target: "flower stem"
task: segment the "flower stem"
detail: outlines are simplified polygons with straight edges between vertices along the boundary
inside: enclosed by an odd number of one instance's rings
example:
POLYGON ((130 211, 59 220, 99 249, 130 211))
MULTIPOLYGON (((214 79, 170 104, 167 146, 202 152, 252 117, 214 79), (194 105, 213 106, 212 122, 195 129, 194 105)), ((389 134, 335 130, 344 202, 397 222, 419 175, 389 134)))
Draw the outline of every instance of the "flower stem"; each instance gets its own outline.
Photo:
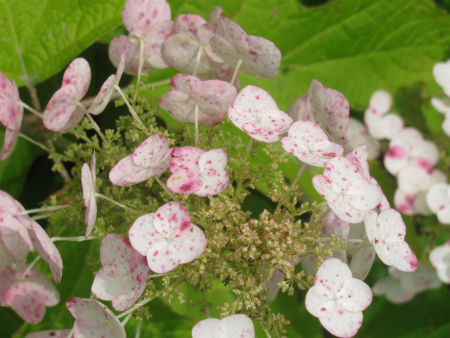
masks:
POLYGON ((237 76, 239 69, 243 61, 244 60, 240 59, 238 61, 235 69, 231 80, 230 82, 233 86, 234 84, 235 80, 237 76))
POLYGON ((31 219, 37 221, 35 220, 43 219, 54 215, 51 213, 47 213, 49 214, 45 214, 31 217, 31 219))
POLYGON ((101 198, 102 198, 126 210, 134 213, 138 214, 141 213, 128 207, 108 197, 104 195, 99 193, 95 193, 95 196, 101 198))
POLYGON ((179 202, 177 198, 175 198, 175 196, 169 191, 167 187, 159 178, 160 177, 154 176, 155 180, 159 183, 161 187, 174 201, 179 202))
POLYGON ((21 273, 20 279, 23 279, 33 267, 41 257, 38 255, 31 263, 22 274, 21 273))
POLYGON ((246 162, 247 159, 251 149, 253 141, 253 138, 251 137, 248 144, 247 145, 246 151, 245 153, 243 162, 246 162))
POLYGON ((96 122, 93 119, 91 115, 86 109, 80 102, 76 102, 78 103, 76 105, 81 108, 84 112, 89 121, 90 121, 91 125, 93 128, 106 144, 107 141, 103 133, 100 129, 96 122))
POLYGON ((142 320, 139 320, 137 324, 136 333, 135 338, 140 338, 140 334, 141 328, 142 320))
POLYGON ((304 171, 304 170, 306 167, 306 163, 303 163, 299 170, 299 171, 290 188, 290 190, 291 192, 294 188, 296 184, 302 175, 304 171))
POLYGON ((136 100, 139 92, 140 80, 144 62, 144 43, 142 38, 141 37, 139 38, 140 54, 139 65, 137 79, 136 86, 136 90, 134 94, 133 101, 134 103, 136 100))
POLYGON ((52 237, 51 239, 53 242, 58 241, 69 241, 80 242, 88 240, 91 240, 99 238, 99 236, 90 236, 86 238, 84 237, 86 236, 76 236, 74 237, 52 237))
POLYGON ((153 274, 149 275, 148 279, 159 277, 164 276, 170 275, 173 273, 163 273, 159 274, 153 274))
POLYGON ((119 93, 123 99, 128 108, 130 113, 135 120, 141 125, 145 128, 145 126, 135 111, 130 104, 128 100, 123 92, 119 86, 115 85, 114 87, 119 93))
POLYGON ((19 136, 23 138, 33 144, 41 148, 47 152, 50 152, 50 149, 41 143, 32 139, 26 135, 22 133, 19 133, 19 136))
POLYGON ((198 117, 199 119, 199 106, 197 103, 195 106, 194 117, 195 115, 195 146, 197 147, 198 142, 199 138, 198 117))
POLYGON ((203 46, 200 46, 200 47, 197 54, 196 61, 194 68, 193 76, 195 77, 197 73, 199 64, 200 63, 201 55, 203 50, 203 46))
POLYGON ((43 115, 39 112, 28 105, 21 101, 18 101, 14 103, 22 106, 38 117, 42 119, 43 119, 43 115))
POLYGON ((131 308, 117 316, 118 319, 127 315, 130 313, 132 313, 137 309, 148 303, 156 297, 157 296, 152 296, 145 299, 131 308))
POLYGON ((22 212, 15 214, 19 216, 21 215, 24 215, 32 213, 48 211, 55 211, 63 209, 68 207, 71 205, 60 205, 58 206, 53 206, 51 207, 34 209, 26 210, 22 212))
POLYGON ((132 312, 128 314, 122 322, 121 321, 122 326, 125 326, 133 314, 132 312))
POLYGON ((267 328, 263 325, 262 326, 264 331, 268 338, 271 338, 271 336, 267 328))

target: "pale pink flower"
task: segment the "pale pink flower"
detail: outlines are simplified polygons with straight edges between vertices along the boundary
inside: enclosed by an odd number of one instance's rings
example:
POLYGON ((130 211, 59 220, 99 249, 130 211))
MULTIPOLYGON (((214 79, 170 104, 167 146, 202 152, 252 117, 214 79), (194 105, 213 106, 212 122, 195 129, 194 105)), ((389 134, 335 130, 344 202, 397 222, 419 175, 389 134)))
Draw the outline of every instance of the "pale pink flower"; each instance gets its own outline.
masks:
POLYGON ((33 268, 23 276, 23 272, 16 272, 8 267, 0 273, 0 306, 10 306, 21 318, 30 323, 35 324, 40 323, 44 316, 46 306, 54 306, 58 304, 60 299, 59 292, 43 273, 33 268))
POLYGON ((75 319, 74 328, 74 334, 73 338, 97 337, 120 338, 126 338, 126 333, 121 323, 111 311, 106 306, 95 300, 75 297, 66 301, 66 306, 72 314, 75 319))
POLYGON ((450 241, 448 241, 442 245, 435 248, 430 252, 429 259, 434 268, 437 270, 437 274, 439 278, 443 283, 450 284, 450 241))
POLYGON ((399 270, 407 272, 415 271, 417 268, 417 259, 407 243, 405 242, 406 228, 405 224, 399 212, 393 209, 382 210, 378 215, 376 211, 370 211, 367 215, 364 221, 368 239, 375 248, 378 256, 384 264, 395 267, 399 270))
POLYGON ((306 296, 305 303, 307 309, 313 316, 318 317, 324 328, 334 335, 341 337, 352 337, 356 334, 362 323, 363 316, 362 311, 368 307, 372 300, 372 293, 370 287, 360 280, 352 277, 352 273, 347 265, 336 258, 330 258, 323 263, 318 270, 315 279, 315 285, 308 292, 306 296))
POLYGON ((275 142, 281 139, 285 131, 287 131, 293 122, 292 118, 284 112, 280 111, 276 103, 267 91, 255 86, 249 85, 244 88, 237 96, 233 105, 228 108, 228 115, 235 126, 244 131, 256 140, 269 143, 275 142))
POLYGON ((91 233, 96 221, 97 212, 96 195, 97 190, 96 179, 96 165, 95 150, 92 156, 90 169, 88 164, 84 163, 82 168, 81 177, 83 192, 83 197, 84 203, 86 207, 85 222, 87 226, 85 237, 89 237, 90 233, 91 233))
POLYGON ((147 256, 148 265, 153 272, 160 273, 164 273, 173 270, 180 264, 188 263, 199 257, 205 250, 207 245, 207 241, 203 232, 200 228, 191 223, 191 218, 188 211, 180 204, 176 202, 169 202, 160 207, 155 213, 150 213, 140 217, 135 221, 129 232, 129 236, 132 246, 141 254, 147 256))
POLYGON ((245 315, 241 314, 236 314, 224 318, 221 320, 214 318, 205 319, 197 323, 192 330, 192 338, 232 338, 236 337, 243 338, 255 338, 255 331, 253 323, 251 319, 245 315))
POLYGON ((147 263, 146 258, 134 250, 130 242, 122 236, 114 234, 109 234, 102 240, 100 255, 102 267, 98 272, 94 280, 92 287, 92 293, 97 297, 104 300, 112 301, 113 308, 119 311, 124 311, 131 307, 142 294, 145 289, 146 284, 146 280, 150 272, 147 263))
POLYGON ((172 174, 167 181, 167 186, 170 191, 182 194, 189 194, 193 193, 203 197, 216 195, 223 191, 228 186, 229 180, 229 175, 225 169, 228 159, 225 149, 214 149, 206 152, 198 147, 186 146, 186 147, 178 148, 173 152, 173 157, 170 161, 170 170, 172 174))
POLYGON ((128 186, 145 181, 154 176, 158 176, 164 173, 170 166, 170 159, 174 149, 170 147, 169 141, 166 138, 159 134, 155 134, 148 138, 136 148, 133 154, 129 155, 118 162, 110 172, 109 177, 112 183, 119 186, 128 186))
POLYGON ((428 189, 426 195, 426 200, 427 204, 430 209, 437 217, 440 223, 445 224, 450 224, 450 189, 449 185, 445 182, 435 184, 428 189))

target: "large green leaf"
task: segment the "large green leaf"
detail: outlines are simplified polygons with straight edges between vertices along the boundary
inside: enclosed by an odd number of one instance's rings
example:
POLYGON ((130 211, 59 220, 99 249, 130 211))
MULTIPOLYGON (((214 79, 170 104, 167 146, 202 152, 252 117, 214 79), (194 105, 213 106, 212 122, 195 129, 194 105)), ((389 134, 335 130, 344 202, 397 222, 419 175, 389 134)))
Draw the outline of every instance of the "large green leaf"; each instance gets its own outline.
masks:
POLYGON ((0 70, 8 77, 14 79, 19 86, 25 85, 29 83, 38 83, 48 78, 60 70, 97 39, 121 23, 121 11, 125 0, 96 0, 82 1, 60 0, 0 0, 0 70))

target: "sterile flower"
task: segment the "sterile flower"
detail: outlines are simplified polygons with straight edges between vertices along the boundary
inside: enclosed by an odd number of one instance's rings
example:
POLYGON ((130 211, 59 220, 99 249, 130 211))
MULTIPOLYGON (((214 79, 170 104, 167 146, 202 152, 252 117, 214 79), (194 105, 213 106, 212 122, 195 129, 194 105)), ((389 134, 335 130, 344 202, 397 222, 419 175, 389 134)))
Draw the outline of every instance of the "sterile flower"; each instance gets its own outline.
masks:
POLYGON ((124 70, 125 64, 125 50, 123 50, 121 56, 119 64, 117 68, 116 74, 109 76, 102 86, 99 92, 95 98, 93 102, 87 110, 89 114, 97 115, 103 112, 110 100, 115 88, 113 87, 118 86, 124 70))
POLYGON ((200 228, 191 223, 191 218, 188 211, 180 204, 176 202, 169 202, 160 207, 155 213, 150 213, 142 216, 137 219, 129 231, 129 236, 132 246, 141 254, 147 256, 148 265, 153 272, 160 273, 164 273, 173 270, 180 264, 184 264, 192 261, 200 256, 205 250, 207 245, 207 241, 203 232, 200 228))
POLYGON ((268 92, 256 86, 248 85, 237 95, 233 105, 228 108, 228 115, 235 126, 244 131, 256 140, 269 143, 275 142, 281 139, 285 131, 287 131, 293 122, 292 118, 288 115, 280 110, 275 102, 268 92))
POLYGON ((362 222, 366 216, 367 212, 378 206, 382 200, 383 194, 376 181, 372 182, 354 162, 347 158, 339 157, 329 161, 325 168, 323 175, 318 175, 314 176, 312 182, 315 188, 323 198, 327 201, 329 206, 336 215, 343 220, 353 224, 362 222))
POLYGON ((370 287, 360 280, 352 277, 352 273, 347 265, 336 258, 330 258, 323 263, 318 270, 315 279, 315 285, 308 292, 306 296, 305 303, 307 309, 313 316, 318 317, 324 328, 334 335, 341 337, 352 337, 356 334, 362 323, 363 316, 362 311, 369 306, 372 300, 372 293, 370 287))
POLYGON ((211 38, 210 43, 213 51, 233 69, 237 68, 240 72, 264 78, 271 78, 278 75, 278 70, 281 60, 281 53, 274 43, 261 37, 247 35, 241 27, 230 19, 223 16, 218 21, 217 34, 211 38))
POLYGON ((365 126, 359 121, 351 117, 350 116, 347 132, 347 136, 353 147, 357 147, 361 145, 365 144, 369 147, 369 151, 368 160, 375 160, 379 156, 381 148, 380 143, 378 140, 369 135, 367 130, 365 126))
POLYGON ((392 96, 387 92, 383 90, 377 90, 372 95, 370 100, 369 107, 365 112, 364 117, 365 124, 371 136, 372 136, 376 139, 391 139, 403 129, 404 125, 404 121, 399 115, 391 113, 387 114, 392 106, 392 96))
POLYGON ((131 307, 141 295, 145 289, 147 277, 150 273, 145 256, 143 256, 134 250, 130 242, 122 236, 114 234, 109 234, 103 240, 101 246, 100 256, 102 267, 98 272, 94 280, 92 287, 92 293, 97 297, 104 300, 112 300, 112 304, 113 308, 119 311, 124 311, 131 307))
POLYGON ((52 330, 40 331, 28 334, 25 338, 71 338, 73 337, 71 333, 72 331, 68 329, 64 329, 66 330, 52 330))
POLYGON ((395 267, 399 270, 407 272, 415 271, 417 268, 417 259, 407 243, 405 242, 406 228, 405 224, 399 212, 393 209, 382 210, 378 215, 376 211, 370 211, 367 215, 364 221, 368 239, 375 248, 378 256, 384 264, 395 267))
POLYGON ((97 213, 96 195, 97 190, 96 179, 96 165, 95 150, 92 156, 90 169, 88 164, 84 163, 82 168, 81 177, 83 192, 83 197, 84 203, 86 207, 85 222, 87 226, 85 237, 88 238, 95 224, 97 213))
POLYGON ((227 110, 233 103, 237 95, 236 88, 228 82, 217 80, 202 81, 193 76, 182 74, 178 74, 172 77, 170 85, 171 91, 165 94, 161 99, 159 104, 161 108, 167 111, 172 117, 178 121, 186 123, 194 124, 196 113, 198 116, 198 124, 203 125, 211 126, 217 124, 223 120, 226 115, 227 110))
POLYGON ((22 225, 28 229, 28 233, 34 248, 44 261, 49 265, 54 281, 58 284, 61 282, 63 265, 62 259, 58 249, 45 231, 37 222, 27 217, 21 216, 13 216, 13 218, 17 220, 22 225))
POLYGON ((62 86, 52 97, 45 108, 43 115, 43 121, 46 128, 56 132, 66 133, 75 128, 82 119, 84 115, 83 109, 77 106, 88 90, 91 78, 91 71, 88 62, 82 58, 77 58, 70 64, 64 74, 62 86))
POLYGON ((428 206, 433 213, 437 215, 439 222, 443 224, 450 224, 450 190, 449 186, 446 182, 442 182, 433 185, 427 190, 426 197, 426 201, 428 206))
POLYGON ((428 140, 424 140, 421 133, 417 129, 410 127, 404 129, 391 139, 388 150, 386 151, 384 159, 384 164, 386 168, 392 175, 396 176, 400 171, 403 168, 410 164, 414 164, 428 170, 432 168, 436 164, 439 159, 439 152, 437 146, 432 142, 428 140))
POLYGON ((66 306, 72 314, 75 319, 74 328, 74 334, 73 338, 97 337, 120 338, 126 338, 126 333, 121 323, 111 311, 106 306, 95 300, 75 297, 66 301, 66 306))
POLYGON ((0 306, 10 306, 21 318, 30 323, 35 324, 39 323, 44 317, 46 306, 54 306, 58 304, 60 299, 59 292, 43 273, 33 268, 23 276, 24 271, 16 272, 8 267, 0 273, 0 306))
POLYGON ((299 160, 310 165, 318 167, 325 167, 331 158, 339 157, 343 154, 344 150, 342 146, 329 141, 327 136, 321 128, 313 122, 309 121, 297 121, 289 127, 288 137, 284 137, 281 141, 282 147, 289 153, 295 156, 299 160))
POLYGON ((178 148, 173 152, 173 157, 170 161, 170 170, 172 174, 167 181, 167 186, 170 191, 182 194, 189 194, 193 193, 199 196, 211 196, 216 195, 223 191, 228 186, 229 180, 229 175, 225 169, 228 159, 225 149, 214 149, 207 152, 199 148, 191 146, 178 148))
POLYGON ((128 186, 142 182, 154 176, 158 176, 165 172, 170 166, 170 159, 174 149, 170 147, 169 141, 159 133, 151 136, 138 146, 133 154, 129 155, 118 162, 110 172, 109 177, 112 183, 119 186, 128 186))
POLYGON ((328 136, 330 141, 342 145, 346 152, 351 152, 353 148, 346 134, 349 122, 349 104, 346 98, 339 92, 333 89, 324 87, 318 80, 312 80, 308 93, 312 112, 315 121, 325 132, 328 136))
POLYGON ((437 271, 437 274, 439 278, 443 283, 450 284, 450 241, 448 241, 442 245, 435 248, 430 252, 429 259, 431 263, 437 271))
POLYGON ((205 319, 197 323, 192 330, 192 338, 232 338, 236 337, 243 338, 255 338, 255 331, 253 323, 251 319, 245 315, 241 314, 236 314, 224 318, 221 320, 214 318, 205 319))
POLYGON ((413 272, 404 272, 397 269, 392 266, 388 268, 389 275, 376 283, 372 288, 373 294, 378 296, 385 295, 388 300, 393 303, 398 304, 406 302, 413 298, 416 294, 428 289, 433 289, 438 288, 441 284, 433 268, 419 261, 418 260, 417 270, 413 272))

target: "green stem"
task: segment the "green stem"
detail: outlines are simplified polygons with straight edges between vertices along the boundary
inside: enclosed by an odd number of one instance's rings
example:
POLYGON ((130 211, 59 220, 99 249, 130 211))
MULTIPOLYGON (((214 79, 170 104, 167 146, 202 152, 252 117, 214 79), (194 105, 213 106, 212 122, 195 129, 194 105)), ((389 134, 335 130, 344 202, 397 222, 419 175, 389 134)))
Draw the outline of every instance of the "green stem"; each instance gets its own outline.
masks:
POLYGON ((136 333, 135 338, 140 338, 140 334, 141 328, 142 320, 139 320, 137 324, 136 333))
POLYGON ((22 106, 38 117, 42 119, 43 119, 43 115, 39 112, 28 105, 21 101, 18 101, 14 103, 22 106))
POLYGON ((95 193, 95 196, 101 198, 102 198, 128 211, 138 214, 140 214, 140 212, 132 209, 110 198, 104 195, 99 193, 95 193))
POLYGON ((124 326, 125 326, 133 314, 134 313, 129 313, 121 323, 123 327, 124 326))
POLYGON ((91 240, 99 238, 101 237, 97 236, 90 236, 86 238, 84 237, 86 236, 77 236, 73 237, 52 237, 51 239, 53 242, 58 241, 65 241, 82 242, 87 240, 91 240))
POLYGON ((199 64, 200 63, 201 55, 203 50, 203 46, 200 46, 200 47, 197 54, 196 61, 194 69, 193 76, 195 77, 197 73, 199 64))
POLYGON ((132 313, 137 309, 143 306, 148 303, 156 297, 157 296, 152 296, 145 299, 131 308, 117 316, 116 318, 118 319, 127 315, 130 313, 132 313))
POLYGON ((167 187, 159 178, 160 177, 154 176, 154 178, 159 184, 164 191, 175 201, 179 203, 179 200, 169 191, 167 187))
POLYGON ((15 214, 19 216, 21 215, 24 215, 32 213, 48 211, 53 211, 60 210, 66 208, 67 208, 71 205, 62 205, 58 206, 53 206, 51 207, 34 209, 26 210, 22 212, 15 214))
POLYGON ((103 133, 100 129, 96 122, 93 119, 91 115, 86 109, 80 102, 79 103, 78 101, 76 105, 83 110, 86 116, 90 122, 94 130, 95 130, 105 143, 107 143, 107 141, 103 133))
POLYGON ((235 80, 237 76, 239 69, 243 61, 242 59, 239 59, 237 63, 236 67, 231 80, 230 82, 233 86, 235 81, 235 80))
POLYGON ((145 126, 135 111, 130 104, 128 100, 123 92, 119 86, 115 85, 114 87, 119 93, 123 99, 128 108, 130 113, 135 120, 141 125, 145 128, 145 126))
POLYGON ((290 190, 291 192, 294 188, 296 184, 302 175, 304 171, 304 170, 306 167, 306 163, 303 163, 299 170, 299 171, 290 188, 290 190))
POLYGON ((199 129, 198 125, 199 113, 199 106, 197 103, 195 106, 194 117, 195 115, 195 146, 197 147, 198 142, 199 138, 199 129))
POLYGON ((38 255, 26 269, 22 274, 21 273, 20 279, 23 279, 33 267, 41 257, 38 255))
POLYGON ((26 135, 22 133, 19 133, 19 136, 23 138, 33 144, 41 148, 47 152, 50 152, 50 149, 41 143, 32 139, 26 135))
POLYGON ((134 104, 136 102, 139 91, 140 81, 142 70, 144 62, 144 42, 142 38, 140 37, 139 36, 140 55, 138 72, 136 86, 136 88, 133 99, 134 104))

